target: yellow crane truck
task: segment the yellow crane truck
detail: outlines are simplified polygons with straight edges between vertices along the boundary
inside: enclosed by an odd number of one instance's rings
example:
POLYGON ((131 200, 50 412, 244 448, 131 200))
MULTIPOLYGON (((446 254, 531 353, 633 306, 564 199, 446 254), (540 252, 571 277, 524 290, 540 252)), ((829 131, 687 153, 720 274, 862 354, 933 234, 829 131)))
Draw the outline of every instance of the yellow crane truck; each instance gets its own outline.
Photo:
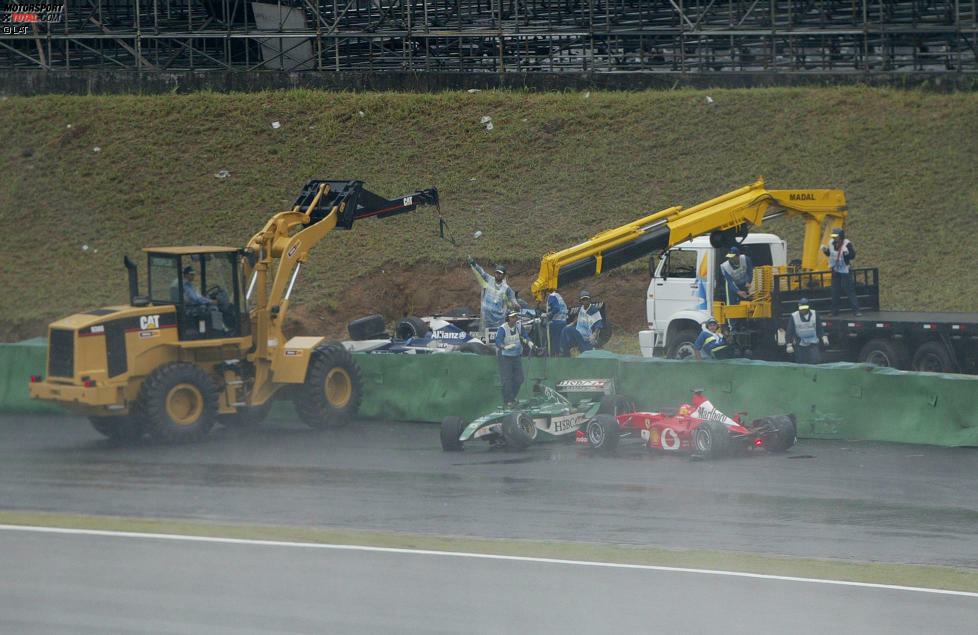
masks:
POLYGON ((233 426, 257 421, 265 416, 274 399, 291 399, 300 418, 314 428, 343 422, 359 410, 364 382, 355 360, 342 345, 319 336, 299 336, 286 339, 282 328, 298 273, 311 248, 333 229, 350 229, 355 220, 371 217, 382 218, 414 210, 419 205, 438 205, 438 191, 432 188, 390 200, 364 189, 362 181, 313 180, 306 183, 292 209, 275 214, 244 248, 208 246, 146 248, 148 292, 139 294, 137 265, 126 255, 130 304, 106 307, 66 317, 49 325, 46 377, 31 377, 30 397, 51 401, 88 418, 96 430, 110 438, 128 440, 147 435, 165 441, 190 441, 205 435, 216 421, 233 426))
POLYGON ((907 370, 978 374, 978 314, 964 313, 884 311, 880 309, 878 268, 854 268, 852 272, 862 316, 844 312, 832 318, 829 263, 819 247, 827 244, 831 230, 843 226, 849 211, 843 191, 822 189, 768 190, 762 180, 689 208, 674 206, 599 234, 578 245, 545 256, 532 290, 538 301, 557 288, 650 255, 650 281, 646 297, 647 327, 638 334, 642 356, 689 357, 702 324, 712 316, 722 324, 736 318, 743 326, 733 337, 743 357, 787 362, 783 329, 803 296, 816 311, 831 342, 825 360, 860 361, 907 370), (753 296, 735 305, 727 305, 720 265, 731 246, 738 246, 754 263, 753 296), (805 225, 801 260, 788 263, 786 242, 774 234, 750 233, 749 229, 779 216, 800 218, 805 225))

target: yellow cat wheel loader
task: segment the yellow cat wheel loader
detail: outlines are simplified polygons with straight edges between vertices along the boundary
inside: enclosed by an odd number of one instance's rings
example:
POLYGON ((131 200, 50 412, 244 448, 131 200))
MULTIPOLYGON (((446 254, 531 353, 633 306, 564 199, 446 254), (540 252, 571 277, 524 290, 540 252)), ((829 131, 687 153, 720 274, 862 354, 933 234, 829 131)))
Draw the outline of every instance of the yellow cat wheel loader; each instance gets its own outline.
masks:
POLYGON ((438 205, 438 192, 434 187, 390 200, 364 189, 363 181, 307 181, 292 209, 275 214, 244 248, 209 246, 147 248, 147 293, 139 294, 137 265, 126 255, 130 304, 110 306, 66 317, 49 325, 47 376, 31 378, 30 397, 51 401, 88 418, 96 430, 112 439, 133 440, 148 434, 155 439, 174 442, 199 439, 217 422, 229 425, 247 425, 264 419, 274 399, 290 399, 302 421, 314 428, 343 423, 359 409, 364 385, 358 365, 342 345, 318 336, 284 337, 282 328, 296 279, 310 249, 333 229, 350 229, 355 220, 371 217, 383 218, 414 210, 419 205, 438 205))

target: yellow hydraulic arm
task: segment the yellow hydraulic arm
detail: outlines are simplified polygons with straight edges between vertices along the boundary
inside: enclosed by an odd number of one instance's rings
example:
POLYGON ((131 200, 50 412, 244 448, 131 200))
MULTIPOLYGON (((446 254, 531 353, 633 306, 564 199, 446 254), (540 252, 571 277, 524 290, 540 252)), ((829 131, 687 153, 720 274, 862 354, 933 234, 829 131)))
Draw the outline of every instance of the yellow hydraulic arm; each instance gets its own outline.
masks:
POLYGON ((543 257, 538 278, 531 287, 534 297, 541 301, 549 292, 564 285, 628 263, 653 253, 664 251, 679 243, 701 235, 710 234, 712 243, 718 247, 733 245, 745 236, 750 226, 760 226, 764 220, 781 216, 801 216, 805 224, 802 267, 808 270, 825 267, 826 263, 819 247, 832 229, 843 225, 848 210, 842 190, 767 190, 761 177, 757 182, 687 209, 678 206, 665 209, 614 229, 603 232, 576 246, 543 257))
POLYGON ((255 339, 251 358, 257 362, 256 387, 264 384, 271 362, 269 349, 281 345, 284 341, 282 326, 289 305, 291 292, 301 266, 307 259, 309 251, 327 234, 334 229, 350 229, 355 220, 371 217, 381 218, 412 211, 419 205, 438 205, 438 189, 431 188, 393 199, 387 199, 363 188, 363 181, 336 181, 314 180, 306 183, 293 208, 276 214, 250 240, 245 248, 244 272, 248 283, 247 294, 255 339))

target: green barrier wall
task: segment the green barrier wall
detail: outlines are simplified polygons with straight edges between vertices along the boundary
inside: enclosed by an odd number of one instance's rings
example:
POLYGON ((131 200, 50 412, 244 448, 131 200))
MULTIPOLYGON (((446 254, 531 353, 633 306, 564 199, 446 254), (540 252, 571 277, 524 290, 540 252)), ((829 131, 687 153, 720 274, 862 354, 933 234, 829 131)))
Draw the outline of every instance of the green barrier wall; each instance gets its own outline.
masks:
POLYGON ((978 377, 955 375, 926 375, 845 363, 814 366, 749 361, 705 362, 623 358, 617 386, 619 391, 634 398, 641 407, 677 406, 677 398, 691 398, 692 387, 705 387, 705 395, 719 408, 728 414, 746 411, 750 419, 780 413, 796 414, 799 437, 859 439, 942 445, 978 445, 978 377))
MULTIPOLYGON (((439 422, 446 416, 455 415, 468 419, 475 418, 502 404, 501 386, 497 359, 492 356, 469 354, 400 355, 392 354, 360 354, 355 356, 364 373, 365 391, 361 414, 366 417, 384 417, 394 419, 439 422)), ((619 359, 613 357, 588 359, 586 363, 579 359, 524 358, 524 375, 526 379, 521 390, 520 398, 529 398, 534 377, 546 377, 546 383, 552 386, 557 379, 589 377, 615 377, 619 368, 619 359)))
MULTIPOLYGON (((673 409, 692 398, 692 389, 702 387, 715 406, 729 414, 745 412, 750 419, 783 412, 796 414, 799 437, 858 439, 941 445, 978 445, 978 377, 955 375, 924 375, 854 364, 802 365, 741 360, 714 362, 664 360, 591 352, 575 359, 525 360, 524 372, 528 379, 520 396, 528 397, 532 377, 545 376, 550 386, 559 379, 589 377, 615 377, 618 392, 630 396, 642 410, 673 409)), ((501 404, 500 386, 495 358, 464 354, 423 356, 357 355, 366 379, 363 416, 437 422, 449 414, 472 419, 501 404)))
POLYGON ((32 375, 44 375, 46 370, 47 343, 44 337, 10 344, 0 344, 0 412, 17 412, 54 413, 66 411, 53 404, 31 400, 29 396, 29 382, 32 375))
MULTIPOLYGON (((747 412, 750 418, 789 412, 797 416, 799 437, 859 439, 953 446, 960 445, 978 446, 978 376, 917 374, 853 364, 831 364, 815 366, 749 361, 706 362, 651 359, 593 351, 573 359, 524 359, 523 399, 529 396, 534 377, 545 377, 548 386, 563 378, 614 377, 618 392, 632 397, 643 411, 677 407, 692 398, 691 389, 701 387, 714 404, 726 413, 747 412)), ((366 380, 362 417, 437 422, 450 414, 472 419, 502 404, 497 362, 494 357, 466 354, 406 355, 355 355, 366 380)), ((59 407, 28 399, 28 377, 44 373, 46 352, 44 339, 0 345, 0 412, 63 412, 59 407)), ((272 413, 292 413, 286 403, 272 413)))

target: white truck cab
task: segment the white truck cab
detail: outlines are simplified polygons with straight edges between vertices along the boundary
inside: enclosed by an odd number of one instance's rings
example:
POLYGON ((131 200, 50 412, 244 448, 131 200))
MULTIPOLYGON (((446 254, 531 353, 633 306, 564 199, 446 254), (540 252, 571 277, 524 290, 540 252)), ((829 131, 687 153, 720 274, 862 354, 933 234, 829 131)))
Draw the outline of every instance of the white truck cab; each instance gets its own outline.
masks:
MULTIPOLYGON (((700 236, 678 244, 664 254, 655 265, 646 298, 648 330, 639 331, 639 343, 643 357, 664 356, 672 358, 683 358, 693 354, 692 346, 704 323, 713 313, 713 302, 726 302, 725 285, 720 267, 729 249, 712 247, 709 236, 700 236)), ((787 250, 785 241, 771 233, 751 233, 738 246, 740 251, 748 256, 755 267, 766 265, 782 266, 786 264, 787 250)))

